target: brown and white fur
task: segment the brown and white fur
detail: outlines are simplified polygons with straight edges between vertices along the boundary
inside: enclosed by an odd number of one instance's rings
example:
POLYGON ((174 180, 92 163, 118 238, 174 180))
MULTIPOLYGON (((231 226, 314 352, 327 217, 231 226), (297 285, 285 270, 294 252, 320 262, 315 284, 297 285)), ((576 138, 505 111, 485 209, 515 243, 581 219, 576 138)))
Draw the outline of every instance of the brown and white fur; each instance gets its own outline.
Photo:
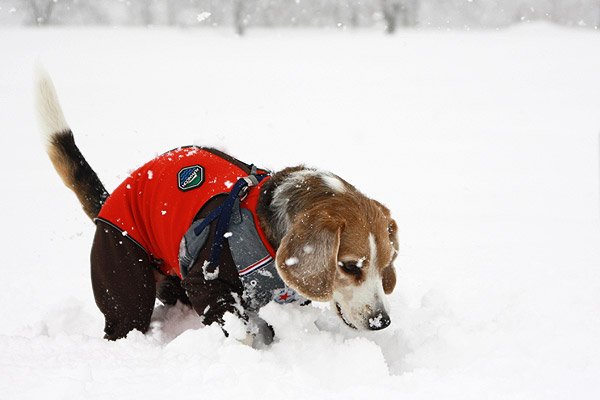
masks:
MULTIPOLYGON (((390 324, 389 309, 385 295, 391 293, 395 287, 396 277, 393 264, 398 250, 397 227, 387 208, 380 203, 365 196, 349 183, 329 172, 297 166, 278 171, 264 186, 259 201, 257 212, 261 226, 276 251, 276 265, 279 273, 286 284, 307 298, 316 301, 330 301, 346 324, 354 329, 376 330, 384 328, 390 324)), ((47 144, 47 151, 56 170, 67 186, 76 193, 88 217, 95 218, 108 194, 100 181, 74 144, 72 133, 64 117, 51 79, 44 70, 37 73, 36 94, 38 119, 47 144)), ((147 329, 143 324, 127 329, 147 329)), ((157 285, 162 278, 156 274, 157 285)))

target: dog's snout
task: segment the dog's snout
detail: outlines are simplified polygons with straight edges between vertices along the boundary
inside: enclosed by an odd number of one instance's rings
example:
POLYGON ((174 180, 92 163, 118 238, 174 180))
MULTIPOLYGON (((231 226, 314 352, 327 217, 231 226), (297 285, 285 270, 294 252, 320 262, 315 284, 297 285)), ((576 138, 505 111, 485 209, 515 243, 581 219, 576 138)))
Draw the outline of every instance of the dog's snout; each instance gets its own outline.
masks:
POLYGON ((369 316, 367 325, 368 329, 373 330, 379 330, 383 329, 387 327, 391 324, 391 320, 388 314, 384 311, 376 311, 369 316))

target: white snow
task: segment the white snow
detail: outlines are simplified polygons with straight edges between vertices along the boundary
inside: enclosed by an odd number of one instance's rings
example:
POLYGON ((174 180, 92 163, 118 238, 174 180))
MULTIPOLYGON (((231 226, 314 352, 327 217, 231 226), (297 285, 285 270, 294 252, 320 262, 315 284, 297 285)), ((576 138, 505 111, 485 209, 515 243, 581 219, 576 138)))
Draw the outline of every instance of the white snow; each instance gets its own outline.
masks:
POLYGON ((198 22, 202 22, 209 18, 211 15, 211 13, 209 12, 202 12, 198 14, 196 19, 197 19, 198 22))
POLYGON ((0 39, 0 130, 2 189, 0 208, 4 273, 0 296, 0 397, 8 399, 200 398, 263 398, 534 399, 594 399, 600 397, 600 221, 599 216, 600 36, 595 32, 533 24, 509 30, 469 32, 402 31, 391 37, 369 32, 291 31, 253 31, 241 40, 227 31, 139 29, 107 29, 3 30, 0 39), (218 142, 241 160, 272 169, 303 163, 331 171, 390 208, 399 225, 398 284, 390 298, 392 326, 373 333, 351 331, 327 305, 268 305, 260 313, 276 330, 276 343, 259 351, 224 336, 218 326, 201 327, 199 317, 185 307, 157 307, 149 334, 133 333, 119 342, 103 341, 103 320, 94 303, 89 274, 89 251, 95 229, 71 192, 64 187, 43 151, 33 110, 32 68, 39 55, 52 76, 67 120, 82 151, 110 191, 133 169, 157 154, 180 145, 218 142))
POLYGON ((299 261, 297 257, 290 257, 285 260, 285 265, 288 266, 293 266, 297 264, 298 264, 299 261))
POLYGON ((369 324, 371 327, 380 328, 382 325, 382 320, 383 316, 380 312, 377 317, 373 318, 369 318, 369 324))
POLYGON ((303 252, 307 254, 311 254, 315 251, 314 246, 308 244, 303 246, 303 252))
POLYGON ((346 189, 344 183, 338 178, 332 175, 327 173, 322 173, 321 177, 326 185, 337 193, 341 193, 345 191, 346 189))
POLYGON ((219 274, 219 266, 213 267, 211 267, 213 271, 209 271, 208 269, 211 265, 209 261, 205 261, 202 266, 202 270, 204 279, 207 281, 214 280, 218 278, 219 274))

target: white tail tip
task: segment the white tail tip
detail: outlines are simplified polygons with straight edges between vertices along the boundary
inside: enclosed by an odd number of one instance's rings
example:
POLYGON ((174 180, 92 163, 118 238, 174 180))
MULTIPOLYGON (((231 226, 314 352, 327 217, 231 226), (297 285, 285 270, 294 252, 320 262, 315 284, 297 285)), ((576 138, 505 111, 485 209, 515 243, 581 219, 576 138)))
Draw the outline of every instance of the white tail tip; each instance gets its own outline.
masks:
POLYGON ((39 61, 35 66, 34 78, 35 102, 36 112, 39 126, 46 141, 50 140, 53 135, 70 130, 63 113, 51 78, 47 71, 39 61))

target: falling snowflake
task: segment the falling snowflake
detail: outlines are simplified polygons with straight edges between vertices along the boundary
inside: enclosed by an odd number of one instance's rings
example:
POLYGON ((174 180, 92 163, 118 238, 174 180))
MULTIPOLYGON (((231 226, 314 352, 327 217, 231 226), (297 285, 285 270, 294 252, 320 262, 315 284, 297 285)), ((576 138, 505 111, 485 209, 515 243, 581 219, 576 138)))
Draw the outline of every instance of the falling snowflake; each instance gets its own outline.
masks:
POLYGON ((209 12, 202 12, 197 15, 197 20, 198 22, 202 22, 209 18, 211 15, 211 13, 209 12))

